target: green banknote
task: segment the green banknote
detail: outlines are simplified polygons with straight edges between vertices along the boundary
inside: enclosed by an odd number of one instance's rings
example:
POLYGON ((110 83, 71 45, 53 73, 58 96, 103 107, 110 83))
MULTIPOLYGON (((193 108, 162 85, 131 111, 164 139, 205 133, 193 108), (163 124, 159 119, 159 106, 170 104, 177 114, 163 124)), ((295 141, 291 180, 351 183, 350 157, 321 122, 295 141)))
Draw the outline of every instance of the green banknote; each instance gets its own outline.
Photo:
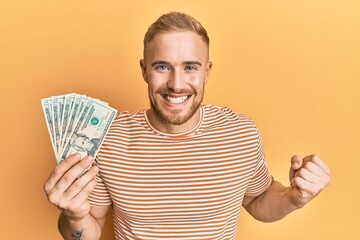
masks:
POLYGON ((81 157, 85 157, 87 155, 96 156, 107 133, 116 115, 117 110, 109 106, 106 102, 83 95, 73 93, 60 96, 55 96, 47 98, 41 99, 41 102, 51 142, 57 162, 59 163, 74 153, 80 153, 81 157))

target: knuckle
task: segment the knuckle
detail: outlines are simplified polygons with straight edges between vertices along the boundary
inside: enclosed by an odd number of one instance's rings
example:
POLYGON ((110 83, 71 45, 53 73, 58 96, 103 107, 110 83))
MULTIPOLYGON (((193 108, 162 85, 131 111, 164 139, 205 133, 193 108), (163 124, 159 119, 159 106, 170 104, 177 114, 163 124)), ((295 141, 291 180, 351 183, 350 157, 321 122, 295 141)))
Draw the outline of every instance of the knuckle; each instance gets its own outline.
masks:
POLYGON ((296 184, 296 185, 300 185, 301 183, 301 178, 298 176, 297 175, 294 179, 294 180, 296 184))
POLYGON ((72 192, 69 188, 69 190, 65 191, 63 194, 64 197, 68 199, 72 194, 72 192))
POLYGON ((312 162, 308 161, 303 164, 304 168, 310 168, 312 166, 312 162))
POLYGON ((307 170, 304 168, 302 168, 298 171, 300 176, 304 176, 306 174, 307 170))
POLYGON ((51 193, 47 195, 48 201, 53 204, 56 205, 58 201, 58 197, 53 193, 51 193))
POLYGON ((73 185, 75 189, 79 189, 83 186, 82 185, 80 181, 75 181, 73 184, 73 185))
POLYGON ((60 165, 59 165, 55 166, 55 167, 53 171, 54 175, 59 175, 63 174, 63 173, 62 169, 60 165))
POLYGON ((309 191, 311 196, 313 197, 317 195, 317 192, 315 188, 311 188, 310 191, 309 191))
POLYGON ((65 182, 70 182, 74 180, 72 176, 68 173, 64 175, 62 176, 64 177, 62 177, 65 182))
POLYGON ((46 182, 45 184, 44 182, 43 189, 46 194, 48 194, 50 191, 51 190, 48 182, 46 182))
POLYGON ((311 190, 312 197, 313 195, 314 197, 318 195, 321 191, 322 190, 322 186, 321 185, 318 185, 314 186, 311 190))
POLYGON ((76 181, 73 183, 73 187, 77 190, 78 190, 84 187, 82 183, 80 182, 82 181, 76 181))
POLYGON ((322 159, 321 158, 318 154, 313 154, 311 155, 312 157, 311 156, 312 160, 318 161, 322 159))

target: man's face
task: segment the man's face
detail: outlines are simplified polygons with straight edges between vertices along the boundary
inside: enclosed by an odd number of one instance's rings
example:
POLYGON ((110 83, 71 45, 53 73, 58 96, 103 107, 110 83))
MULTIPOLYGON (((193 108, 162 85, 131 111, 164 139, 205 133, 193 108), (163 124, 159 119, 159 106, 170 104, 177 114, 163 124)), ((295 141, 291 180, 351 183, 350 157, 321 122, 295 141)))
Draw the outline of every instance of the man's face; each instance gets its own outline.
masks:
POLYGON ((204 86, 209 76, 211 64, 208 60, 208 47, 198 34, 188 31, 184 32, 166 32, 157 34, 151 42, 149 42, 145 50, 145 59, 140 61, 144 79, 148 84, 148 92, 151 105, 151 109, 162 122, 178 125, 180 125, 188 121, 194 114, 198 110, 203 98, 204 90, 204 86))
POLYGON ((79 136, 79 138, 78 136, 74 142, 74 146, 75 145, 80 148, 86 150, 91 150, 93 148, 94 144, 95 143, 91 142, 88 138, 81 136, 79 136))

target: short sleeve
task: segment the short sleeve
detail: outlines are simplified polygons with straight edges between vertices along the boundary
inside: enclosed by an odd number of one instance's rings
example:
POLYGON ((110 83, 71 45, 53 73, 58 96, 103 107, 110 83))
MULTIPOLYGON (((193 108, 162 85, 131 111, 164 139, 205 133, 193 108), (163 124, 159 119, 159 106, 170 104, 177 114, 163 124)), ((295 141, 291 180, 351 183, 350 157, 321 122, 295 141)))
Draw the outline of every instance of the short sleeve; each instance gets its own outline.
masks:
POLYGON ((97 183, 96 186, 90 194, 88 198, 89 201, 91 205, 99 206, 110 205, 112 204, 112 201, 108 190, 101 176, 100 170, 96 175, 96 179, 97 183))
POLYGON ((250 181, 247 187, 245 195, 248 196, 254 197, 258 196, 264 192, 268 189, 272 182, 272 177, 270 173, 264 157, 263 141, 258 131, 258 136, 257 163, 254 172, 253 176, 250 181))

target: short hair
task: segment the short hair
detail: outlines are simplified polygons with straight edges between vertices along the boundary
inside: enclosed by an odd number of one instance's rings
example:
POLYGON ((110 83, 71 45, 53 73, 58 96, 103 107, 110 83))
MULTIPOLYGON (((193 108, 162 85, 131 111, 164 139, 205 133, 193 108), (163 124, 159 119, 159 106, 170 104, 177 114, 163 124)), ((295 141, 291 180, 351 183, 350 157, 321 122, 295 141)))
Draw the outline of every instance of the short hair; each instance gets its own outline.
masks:
POLYGON ((184 13, 174 11, 168 13, 161 16, 152 24, 151 24, 146 33, 143 41, 144 45, 144 51, 145 51, 147 44, 154 38, 156 34, 163 32, 180 31, 191 31, 198 34, 207 45, 209 48, 209 38, 206 30, 201 24, 201 23, 191 16, 184 13))

